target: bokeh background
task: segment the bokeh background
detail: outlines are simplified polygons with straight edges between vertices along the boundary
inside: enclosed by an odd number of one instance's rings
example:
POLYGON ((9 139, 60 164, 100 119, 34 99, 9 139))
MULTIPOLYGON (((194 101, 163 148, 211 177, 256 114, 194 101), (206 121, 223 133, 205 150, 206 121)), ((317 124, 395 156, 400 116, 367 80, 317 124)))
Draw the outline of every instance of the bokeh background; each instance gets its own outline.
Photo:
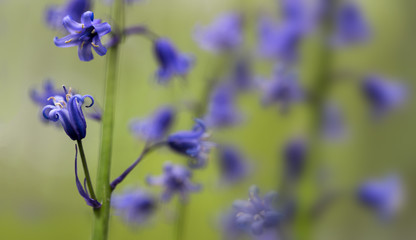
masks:
MULTIPOLYGON (((38 88, 47 77, 53 79, 57 86, 64 84, 77 89, 80 93, 93 95, 98 103, 103 103, 105 57, 98 57, 87 63, 79 61, 75 48, 61 49, 54 46, 53 37, 62 35, 47 28, 44 23, 45 7, 49 4, 62 4, 62 0, 1 0, 0 5, 0 163, 0 239, 90 239, 92 213, 77 192, 73 173, 74 144, 60 129, 40 122, 40 109, 29 98, 29 89, 38 88)), ((348 133, 343 142, 325 143, 322 159, 326 174, 325 185, 341 195, 314 224, 314 234, 310 239, 411 239, 416 233, 416 208, 413 204, 415 196, 416 138, 416 117, 414 92, 416 69, 413 65, 416 61, 415 2, 411 0, 360 0, 359 2, 371 24, 373 39, 364 45, 340 49, 335 54, 335 69, 353 69, 358 72, 374 72, 404 81, 408 85, 409 95, 405 106, 381 121, 373 121, 354 79, 344 78, 330 89, 330 97, 339 103, 345 113, 348 133), (381 176, 391 172, 401 174, 406 191, 406 203, 402 212, 390 223, 380 223, 375 216, 358 205, 353 194, 357 185, 366 178, 381 176)), ((130 37, 122 47, 120 75, 118 90, 112 171, 112 178, 117 176, 139 155, 144 143, 130 135, 128 124, 131 118, 145 116, 162 104, 172 103, 182 108, 173 130, 190 129, 194 116, 186 109, 187 103, 200 100, 208 81, 225 62, 224 57, 201 50, 191 37, 196 23, 206 24, 222 12, 237 10, 246 14, 247 25, 246 34, 248 47, 255 45, 255 18, 265 11, 277 15, 278 7, 274 0, 149 0, 128 7, 126 25, 141 23, 175 42, 179 49, 193 54, 198 59, 185 84, 178 79, 167 86, 157 85, 153 78, 156 63, 152 54, 152 43, 141 37, 130 37)), ((275 107, 264 108, 260 103, 260 93, 252 92, 241 96, 237 101, 245 117, 242 125, 213 133, 214 138, 232 142, 240 146, 251 161, 252 169, 250 177, 232 187, 223 186, 220 181, 214 153, 208 168, 194 173, 194 182, 204 184, 203 192, 192 194, 187 219, 185 239, 220 239, 219 216, 230 207, 234 200, 247 198, 248 187, 255 183, 264 192, 278 189, 282 171, 281 146, 291 137, 305 133, 309 118, 306 106, 296 106, 290 115, 282 116, 275 107)), ((172 202, 160 208, 157 215, 148 225, 137 227, 128 226, 117 215, 111 218, 110 239, 169 239, 174 233, 174 215, 176 204, 172 202)), ((145 186, 144 178, 149 174, 160 174, 162 164, 167 160, 177 163, 185 163, 185 159, 162 149, 150 155, 126 180, 121 186, 145 186)), ((88 133, 84 143, 91 173, 95 180, 100 134, 99 123, 89 120, 88 133)), ((315 65, 316 45, 313 38, 302 45, 302 59, 299 71, 302 83, 308 85, 315 65)), ((109 8, 100 1, 95 1, 95 16, 111 22, 109 8)), ((266 61, 258 61, 255 66, 257 75, 269 76, 273 65, 266 61)), ((149 188, 156 193, 161 189, 149 188)))

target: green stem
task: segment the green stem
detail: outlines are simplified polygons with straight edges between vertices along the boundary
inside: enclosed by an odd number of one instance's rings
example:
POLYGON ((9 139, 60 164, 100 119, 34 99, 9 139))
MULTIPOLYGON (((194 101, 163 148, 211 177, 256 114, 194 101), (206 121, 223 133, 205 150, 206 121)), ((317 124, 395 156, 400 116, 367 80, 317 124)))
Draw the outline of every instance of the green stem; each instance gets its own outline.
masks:
POLYGON ((187 207, 188 207, 187 204, 182 202, 178 199, 178 217, 176 226, 175 239, 176 240, 184 240, 185 238, 185 231, 187 207))
MULTIPOLYGON (((93 240, 106 240, 108 237, 111 197, 110 180, 110 174, 112 150, 115 108, 116 92, 118 72, 119 43, 108 50, 107 57, 105 92, 104 109, 102 121, 102 131, 100 151, 100 157, 98 165, 97 178, 97 200, 102 203, 102 208, 94 210, 94 219, 92 237, 93 240)), ((113 12, 112 17, 115 23, 119 24, 117 29, 124 29, 124 0, 115 0, 112 9, 113 12)))
POLYGON ((77 140, 78 146, 78 147, 80 154, 84 171, 84 173, 87 183, 88 190, 91 197, 91 198, 96 199, 96 198, 91 180, 85 155, 82 143, 82 140, 77 140))

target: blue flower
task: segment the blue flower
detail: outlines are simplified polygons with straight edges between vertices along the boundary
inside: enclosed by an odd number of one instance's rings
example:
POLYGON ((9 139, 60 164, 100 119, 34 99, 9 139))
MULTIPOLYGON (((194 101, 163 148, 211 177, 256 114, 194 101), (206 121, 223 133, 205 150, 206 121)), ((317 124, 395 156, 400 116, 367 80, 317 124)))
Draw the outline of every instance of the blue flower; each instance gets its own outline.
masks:
POLYGON ((241 180, 248 175, 248 164, 246 159, 242 155, 235 147, 227 146, 223 146, 219 148, 218 157, 220 172, 224 181, 228 183, 235 183, 241 180))
POLYGON ((299 177, 304 167, 306 158, 307 156, 307 148, 305 140, 304 140, 300 138, 294 138, 287 142, 288 143, 284 146, 283 153, 283 158, 285 162, 285 165, 288 177, 296 179, 299 177))
POLYGON ((54 96, 64 99, 66 94, 65 93, 62 89, 59 90, 55 89, 55 87, 53 81, 49 79, 47 79, 43 84, 42 88, 43 92, 33 89, 30 92, 30 96, 33 102, 43 108, 46 105, 53 105, 54 101, 51 99, 49 99, 49 97, 54 96))
POLYGON ((249 201, 239 200, 235 201, 233 205, 236 212, 235 218, 236 222, 241 228, 249 230, 255 235, 261 235, 264 230, 276 227, 281 217, 279 213, 273 209, 273 201, 277 193, 270 192, 262 198, 259 195, 259 190, 256 186, 252 186, 249 191, 249 201))
POLYGON ((101 20, 94 20, 94 14, 90 11, 86 11, 88 12, 83 13, 81 19, 81 23, 74 21, 70 16, 66 16, 63 20, 63 25, 71 35, 59 39, 55 36, 54 42, 56 46, 64 48, 78 46, 78 56, 81 61, 89 61, 93 59, 93 56, 91 48, 93 48, 98 55, 102 56, 106 54, 107 50, 101 43, 101 38, 105 35, 111 32, 111 26, 107 23, 101 23, 101 20))
POLYGON ((276 103, 280 104, 281 111, 285 112, 289 110, 289 106, 303 98, 303 90, 298 82, 297 75, 290 72, 286 72, 282 69, 277 69, 274 75, 272 80, 261 82, 260 86, 263 91, 263 103, 267 105, 272 103, 276 103))
POLYGON ((351 1, 346 1, 341 7, 338 12, 336 22, 336 29, 333 41, 337 45, 353 44, 365 41, 369 38, 370 32, 368 24, 361 10, 357 4, 351 1))
POLYGON ((362 91, 366 100, 369 104, 372 109, 372 113, 377 117, 381 117, 388 112, 398 107, 404 103, 406 95, 406 91, 405 87, 402 83, 389 81, 379 76, 374 75, 370 75, 365 78, 362 83, 362 91))
POLYGON ((82 96, 77 94, 72 96, 71 89, 67 93, 65 86, 66 97, 52 96, 48 99, 52 99, 55 105, 47 105, 44 107, 42 112, 44 117, 48 120, 55 122, 59 120, 67 135, 73 140, 80 140, 86 137, 86 129, 87 125, 81 108, 86 98, 90 98, 92 102, 88 107, 90 107, 94 104, 94 100, 91 95, 86 95, 82 96))
POLYGON ((112 197, 111 203, 112 207, 116 210, 116 215, 121 215, 127 223, 136 224, 142 224, 146 222, 154 213, 157 207, 157 201, 152 195, 145 191, 141 189, 126 189, 122 194, 114 195, 112 197))
POLYGON ((203 27, 201 26, 197 26, 194 35, 194 39, 200 46, 203 49, 214 52, 231 51, 236 49, 241 45, 243 40, 242 31, 242 17, 237 13, 226 13, 218 17, 211 25, 203 27))
POLYGON ((392 218, 397 213, 401 206, 403 199, 403 191, 401 182, 399 177, 395 175, 390 175, 380 179, 372 179, 365 182, 360 185, 357 192, 358 200, 364 205, 369 208, 374 210, 382 220, 388 220, 392 218))
POLYGON ((193 64, 193 59, 190 55, 179 53, 171 42, 171 41, 166 38, 159 38, 154 41, 154 53, 157 60, 159 64, 159 68, 156 73, 156 77, 159 83, 164 83, 168 82, 171 78, 175 76, 175 75, 183 77, 189 72, 193 64))
POLYGON ((228 127, 234 125, 240 121, 241 115, 237 109, 236 110, 236 105, 234 100, 235 96, 233 89, 227 84, 221 84, 215 88, 211 95, 210 101, 209 103, 208 112, 205 118, 206 123, 210 127, 228 127))
POLYGON ((240 58, 242 59, 238 59, 228 79, 229 81, 235 89, 240 90, 247 90, 253 87, 254 80, 255 78, 252 69, 251 62, 245 58, 240 58))
POLYGON ((133 120, 130 125, 130 129, 135 136, 143 139, 146 141, 156 141, 162 139, 170 129, 174 121, 175 117, 175 112, 173 108, 169 106, 165 106, 160 108, 156 110, 152 116, 146 119, 133 120))
POLYGON ((74 20, 78 22, 81 20, 81 17, 83 13, 91 9, 91 4, 90 0, 68 0, 64 6, 49 6, 46 12, 46 22, 51 28, 56 29, 61 29, 63 25, 62 26, 62 21, 64 17, 68 16, 72 18, 74 20))
POLYGON ((150 185, 156 185, 161 186, 165 189, 161 197, 162 201, 168 202, 172 198, 174 194, 178 194, 183 202, 187 201, 189 193, 198 191, 201 189, 200 185, 193 184, 191 181, 192 173, 186 168, 180 165, 174 165, 168 162, 164 164, 164 170, 163 168, 164 173, 160 176, 156 177, 152 176, 147 176, 147 183, 150 185))
POLYGON ((346 129, 345 124, 345 120, 340 108, 334 103, 330 102, 325 104, 323 112, 322 123, 322 132, 324 137, 332 140, 335 139, 339 139, 345 136, 346 129))
POLYGON ((183 155, 187 156, 191 158, 189 162, 190 167, 195 168, 200 168, 205 166, 207 161, 210 150, 215 144, 206 140, 209 136, 206 132, 206 128, 202 120, 196 119, 196 124, 192 131, 183 131, 172 134, 168 137, 168 144, 171 149, 176 152, 183 155))

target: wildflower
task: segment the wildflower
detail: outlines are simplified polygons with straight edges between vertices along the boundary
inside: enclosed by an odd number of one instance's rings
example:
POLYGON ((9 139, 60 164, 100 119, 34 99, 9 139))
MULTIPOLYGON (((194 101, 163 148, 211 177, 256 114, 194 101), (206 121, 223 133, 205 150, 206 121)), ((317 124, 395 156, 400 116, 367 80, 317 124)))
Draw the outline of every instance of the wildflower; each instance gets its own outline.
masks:
POLYGON ((102 204, 95 199, 91 198, 88 192, 88 190, 86 186, 86 179, 84 179, 84 187, 79 180, 77 172, 77 152, 78 154, 77 146, 75 146, 75 152, 76 150, 75 157, 75 177, 77 188, 79 192, 79 194, 83 197, 87 204, 88 205, 94 208, 100 208, 102 204))
POLYGON ((235 95, 234 91, 229 85, 225 84, 221 84, 215 88, 211 96, 207 115, 205 118, 207 125, 211 127, 226 127, 234 125, 240 121, 241 115, 236 108, 234 101, 235 95))
POLYGON ((129 189, 118 195, 113 195, 111 203, 113 208, 116 210, 116 214, 122 216, 126 222, 134 224, 141 224, 147 221, 154 213, 156 209, 157 205, 156 199, 152 195, 141 189, 129 189))
POLYGON ((353 44, 365 41, 369 38, 370 32, 368 24, 362 12, 357 4, 351 1, 346 1, 348 2, 343 3, 337 15, 336 24, 336 29, 333 41, 337 45, 353 44))
POLYGON ((91 95, 86 95, 82 96, 77 94, 75 95, 72 94, 70 88, 68 92, 64 86, 66 97, 52 96, 49 99, 53 100, 54 105, 47 105, 44 107, 42 112, 44 117, 48 120, 55 122, 59 120, 67 135, 73 140, 80 140, 86 137, 86 122, 81 108, 86 98, 90 98, 92 103, 85 107, 90 107, 94 104, 94 100, 91 95))
POLYGON ((243 40, 242 31, 242 18, 239 14, 235 13, 227 13, 218 17, 211 25, 203 27, 201 26, 197 26, 195 31, 194 36, 195 41, 199 44, 201 48, 209 51, 216 52, 229 51, 234 50, 240 46, 243 40))
POLYGON ((371 179, 361 184, 358 189, 357 196, 358 194, 358 199, 362 204, 371 209, 375 210, 379 217, 383 220, 388 220, 396 214, 400 208, 403 201, 403 191, 401 182, 399 177, 395 175, 390 175, 380 179, 371 179))
POLYGON ((147 141, 155 141, 159 140, 164 137, 171 127, 175 117, 175 112, 173 108, 168 106, 160 108, 156 110, 152 116, 146 119, 133 120, 130 125, 131 130, 134 135, 143 139, 147 141))
POLYGON ((377 117, 379 117, 396 108, 403 104, 405 100, 406 94, 405 87, 402 83, 394 82, 389 81, 379 76, 371 75, 366 77, 363 81, 361 86, 364 96, 372 109, 373 114, 377 117))
POLYGON ((287 171, 288 176, 292 178, 297 179, 301 173, 305 164, 305 162, 307 154, 307 149, 306 144, 304 140, 299 138, 294 138, 296 139, 291 139, 285 146, 283 150, 283 158, 285 162, 285 166, 287 171))
POLYGON ((268 81, 262 82, 260 87, 263 91, 263 103, 267 105, 273 103, 279 103, 282 112, 288 111, 290 105, 302 99, 303 97, 303 91, 301 87, 298 82, 297 75, 293 73, 286 72, 282 69, 277 69, 274 74, 273 79, 268 81))
POLYGON ((156 73, 156 77, 159 83, 164 83, 168 82, 171 78, 175 76, 175 75, 183 77, 188 73, 191 68, 193 64, 193 60, 191 56, 186 54, 179 53, 171 42, 171 41, 166 38, 160 38, 154 41, 154 53, 157 60, 160 66, 156 73))
POLYGON ((324 107, 322 121, 322 132, 324 136, 325 137, 329 139, 338 139, 342 138, 345 134, 345 128, 344 117, 341 112, 341 109, 334 103, 327 103, 324 107))
POLYGON ((245 59, 239 59, 235 65, 232 72, 230 78, 229 76, 229 80, 233 87, 237 89, 238 90, 247 90, 253 87, 254 77, 250 61, 249 61, 245 59))
POLYGON ((56 29, 61 29, 63 25, 61 21, 65 18, 64 17, 68 16, 75 21, 79 22, 81 19, 82 14, 87 11, 90 10, 91 6, 91 1, 89 0, 68 0, 64 6, 49 6, 46 12, 46 22, 51 28, 56 29))
POLYGON ((205 166, 207 161, 210 150, 215 144, 206 140, 209 136, 206 132, 206 127, 202 120, 196 119, 196 124, 192 131, 183 131, 172 134, 168 137, 168 144, 171 149, 176 152, 183 155, 187 156, 191 158, 189 163, 190 167, 195 168, 200 168, 205 166))
POLYGON ((249 200, 245 201, 243 200, 239 200, 235 201, 233 205, 236 212, 235 219, 237 224, 241 227, 245 229, 249 229, 255 235, 261 235, 264 230, 276 227, 279 221, 280 217, 279 213, 273 209, 272 204, 273 204, 273 200, 276 194, 271 191, 262 198, 259 195, 259 190, 256 186, 252 186, 249 191, 249 200))
POLYGON ((53 100, 48 97, 54 96, 58 96, 58 98, 65 98, 65 92, 61 90, 62 91, 56 90, 53 81, 49 79, 47 79, 43 84, 43 92, 41 92, 33 88, 30 92, 30 96, 33 102, 42 107, 46 105, 50 105, 54 104, 53 100))
POLYGON ((163 187, 164 191, 161 197, 162 201, 168 202, 172 198, 174 194, 178 194, 183 202, 187 201, 189 193, 199 191, 201 187, 191 182, 192 173, 184 167, 180 165, 174 165, 168 162, 164 164, 163 172, 165 172, 160 176, 156 177, 152 176, 147 176, 147 183, 150 185, 158 185, 163 187))
POLYGON ((237 149, 233 147, 229 146, 223 146, 219 148, 218 157, 219 165, 221 174, 223 180, 229 183, 235 183, 247 176, 248 172, 248 166, 247 161, 237 149))
POLYGON ((59 39, 55 36, 54 42, 56 46, 65 48, 68 47, 78 46, 78 55, 81 61, 89 61, 93 59, 93 56, 91 48, 93 48, 98 55, 102 56, 106 54, 107 50, 101 43, 101 38, 105 35, 111 32, 111 26, 107 23, 101 23, 101 20, 94 20, 94 14, 90 11, 86 11, 88 12, 83 13, 81 19, 81 23, 74 21, 70 16, 66 16, 63 20, 64 26, 70 34, 70 35, 59 39))

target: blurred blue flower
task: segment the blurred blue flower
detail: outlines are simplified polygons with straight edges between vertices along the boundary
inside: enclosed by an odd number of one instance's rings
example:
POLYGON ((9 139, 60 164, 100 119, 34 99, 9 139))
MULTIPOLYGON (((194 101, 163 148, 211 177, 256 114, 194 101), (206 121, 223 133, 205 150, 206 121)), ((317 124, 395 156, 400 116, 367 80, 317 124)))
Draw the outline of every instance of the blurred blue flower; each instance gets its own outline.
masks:
POLYGON ((338 12, 336 22, 336 28, 334 37, 333 41, 335 45, 340 45, 353 44, 361 42, 368 40, 370 34, 370 30, 368 24, 364 15, 358 5, 352 1, 347 1, 341 5, 341 7, 338 12))
POLYGON ((54 29, 63 29, 63 21, 64 17, 68 16, 75 21, 79 22, 83 13, 91 9, 91 0, 69 0, 62 6, 49 6, 46 11, 46 22, 48 26, 54 29))
POLYGON ((223 127, 227 127, 237 124, 241 119, 241 115, 236 108, 235 99, 235 93, 232 87, 227 84, 219 84, 213 91, 211 95, 207 114, 205 117, 205 121, 208 127, 216 127, 220 128, 223 127))
POLYGON ((206 127, 202 120, 196 119, 196 123, 192 131, 183 131, 172 134, 168 137, 168 144, 171 149, 180 154, 190 157, 189 166, 193 168, 200 168, 205 166, 207 162, 208 156, 211 148, 215 146, 215 144, 211 142, 207 141, 207 139, 209 136, 206 132, 206 127))
POLYGON ((152 195, 145 191, 141 189, 126 189, 122 194, 112 195, 111 205, 115 210, 117 215, 121 215, 127 223, 134 224, 142 224, 146 222, 154 213, 157 207, 157 201, 152 195))
POLYGON ((251 64, 249 60, 245 58, 240 58, 242 59, 238 59, 232 70, 232 71, 228 79, 232 86, 237 90, 247 90, 253 87, 254 81, 255 78, 253 73, 251 64))
POLYGON ((247 176, 248 172, 248 165, 247 161, 243 156, 240 151, 238 151, 235 147, 227 146, 221 146, 218 150, 218 157, 220 172, 223 180, 227 183, 235 183, 241 180, 247 176))
POLYGON ((259 190, 256 186, 252 186, 249 191, 249 200, 236 200, 233 205, 237 213, 235 217, 237 223, 241 228, 250 230, 254 235, 261 235, 264 230, 276 227, 281 217, 279 213, 273 209, 273 201, 277 193, 270 192, 262 198, 259 195, 259 190))
POLYGON ((63 99, 65 98, 65 93, 60 87, 60 90, 55 89, 55 87, 53 81, 49 79, 48 79, 46 80, 45 80, 42 87, 42 91, 39 91, 35 89, 31 89, 30 92, 30 96, 33 102, 43 108, 46 105, 53 105, 54 101, 52 99, 48 99, 52 96, 57 96, 63 99))
POLYGON ((157 60, 159 64, 159 68, 156 73, 156 77, 159 83, 165 83, 169 81, 173 77, 176 75, 183 77, 189 72, 193 64, 193 59, 190 55, 179 53, 169 39, 165 38, 159 38, 154 41, 154 53, 157 60))
POLYGON ((329 102, 325 104, 323 112, 322 121, 322 133, 325 138, 333 140, 343 138, 345 135, 346 130, 344 117, 339 106, 332 102, 329 102))
POLYGON ((395 175, 390 175, 380 179, 372 179, 368 180, 360 185, 357 192, 358 200, 364 205, 369 208, 374 210, 382 220, 388 220, 392 218, 397 213, 400 208, 403 201, 403 192, 402 185, 401 181, 399 177, 395 175))
POLYGON ((315 1, 301 0, 280 0, 282 20, 285 24, 289 24, 297 28, 302 32, 305 33, 309 32, 315 28, 322 13, 322 8, 324 4, 322 0, 315 1))
POLYGON ((264 81, 260 82, 260 87, 263 92, 263 103, 267 105, 274 103, 280 104, 280 110, 283 112, 287 112, 292 104, 301 100, 304 94, 302 89, 298 82, 298 75, 292 72, 287 72, 281 68, 277 68, 272 79, 268 81, 264 81))
POLYGON ((66 95, 65 97, 55 95, 48 99, 53 100, 54 105, 47 105, 44 107, 42 112, 44 117, 48 120, 55 122, 59 120, 67 135, 73 140, 80 140, 86 137, 86 129, 87 125, 81 108, 86 98, 90 98, 92 102, 89 106, 85 107, 91 107, 94 103, 94 99, 89 95, 73 95, 71 92, 71 88, 67 93, 65 86, 64 88, 66 95))
POLYGON ((232 240, 236 240, 241 239, 243 235, 245 232, 236 221, 235 219, 236 214, 235 210, 232 210, 222 215, 219 223, 223 233, 223 239, 232 240))
POLYGON ((283 158, 285 162, 285 165, 288 177, 295 179, 298 179, 303 170, 305 163, 307 155, 307 146, 305 140, 301 138, 296 138, 289 140, 284 147, 283 152, 283 158))
POLYGON ((160 176, 157 177, 153 176, 147 176, 147 183, 150 185, 158 185, 163 187, 164 191, 161 197, 162 201, 166 202, 170 201, 174 194, 178 194, 183 202, 187 202, 189 193, 199 191, 201 188, 201 186, 191 182, 192 173, 186 168, 180 165, 174 165, 168 162, 164 164, 163 172, 165 172, 160 176))
POLYGON ((216 20, 209 25, 204 27, 199 25, 195 27, 194 38, 201 48, 210 51, 218 53, 218 52, 229 51, 235 50, 237 48, 241 45, 243 41, 242 30, 242 22, 243 20, 240 14, 232 12, 220 15, 216 20))
POLYGON ((406 96, 406 90, 404 84, 398 82, 394 82, 387 80, 382 77, 374 75, 370 75, 365 78, 362 83, 362 91, 371 108, 372 108, 372 112, 376 117, 380 117, 392 110, 398 107, 404 103, 406 96))
POLYGON ((157 141, 163 138, 170 129, 174 121, 175 117, 175 111, 172 107, 168 106, 158 108, 151 117, 144 119, 139 119, 133 120, 130 124, 130 128, 133 135, 146 141, 150 142, 157 141))
POLYGON ((111 26, 107 23, 101 23, 101 20, 94 20, 94 15, 90 10, 82 14, 81 23, 74 21, 70 16, 66 16, 63 20, 64 26, 70 34, 70 35, 59 39, 55 36, 54 42, 56 46, 64 48, 69 47, 78 46, 78 56, 81 61, 89 61, 93 59, 93 56, 91 48, 93 48, 98 55, 102 56, 106 54, 107 50, 101 43, 101 38, 105 35, 111 32, 111 26))

